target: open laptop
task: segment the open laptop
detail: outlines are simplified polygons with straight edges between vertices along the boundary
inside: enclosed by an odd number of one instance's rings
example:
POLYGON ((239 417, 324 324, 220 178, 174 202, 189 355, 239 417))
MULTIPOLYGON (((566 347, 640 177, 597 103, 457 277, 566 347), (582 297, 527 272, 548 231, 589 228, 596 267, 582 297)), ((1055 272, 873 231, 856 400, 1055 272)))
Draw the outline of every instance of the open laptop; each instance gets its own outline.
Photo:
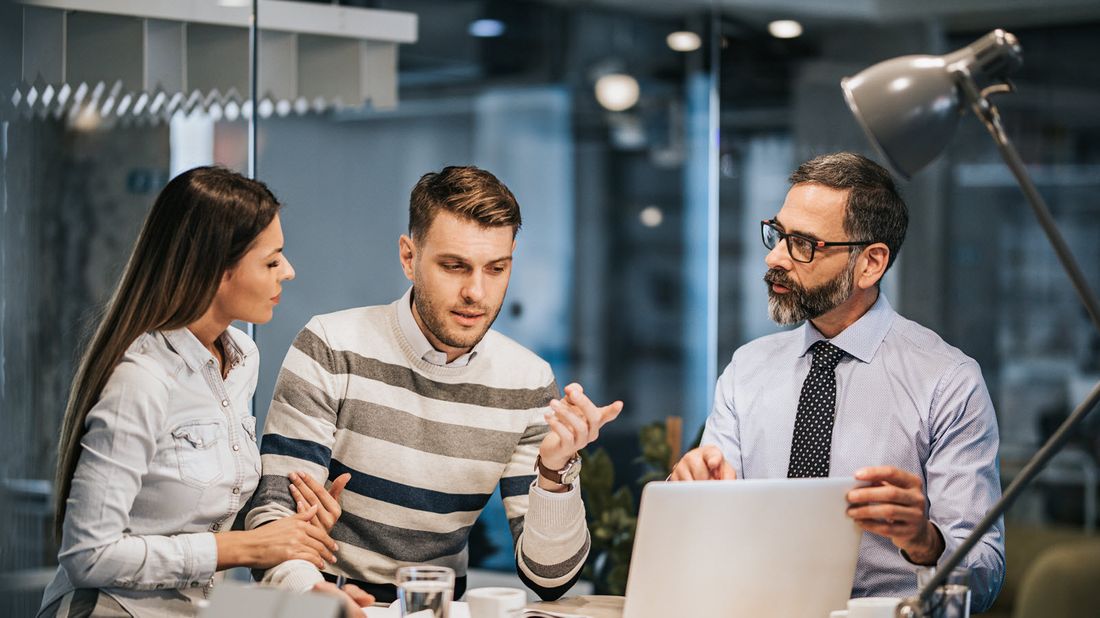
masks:
POLYGON ((861 531, 846 514, 846 492, 858 484, 850 478, 649 483, 643 491, 627 587, 623 618, 703 617, 708 618, 825 618, 831 610, 844 609, 852 587, 861 531))

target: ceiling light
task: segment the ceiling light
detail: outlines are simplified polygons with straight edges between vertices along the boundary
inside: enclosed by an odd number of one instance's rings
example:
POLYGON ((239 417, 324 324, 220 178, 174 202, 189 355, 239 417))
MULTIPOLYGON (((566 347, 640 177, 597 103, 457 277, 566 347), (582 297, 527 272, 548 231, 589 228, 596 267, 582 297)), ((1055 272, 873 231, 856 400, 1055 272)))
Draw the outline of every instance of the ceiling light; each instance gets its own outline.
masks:
POLYGON ((798 21, 790 20, 777 20, 769 23, 768 28, 769 33, 774 37, 784 39, 798 38, 803 32, 803 27, 798 21))
POLYGON ((482 38, 500 37, 505 32, 505 25, 502 21, 494 19, 479 19, 469 23, 468 32, 471 36, 482 38))
POLYGON ((701 39, 699 35, 690 31, 677 31, 669 34, 666 38, 667 45, 674 51, 683 52, 689 52, 697 50, 701 47, 701 39))
POLYGON ((654 228, 660 226, 663 221, 663 212, 659 207, 652 205, 641 210, 639 217, 642 224, 647 227, 654 228))
POLYGON ((640 88, 636 79, 629 75, 621 73, 612 73, 601 76, 595 83, 595 96, 600 105, 611 111, 624 111, 634 106, 638 101, 640 94, 640 88))

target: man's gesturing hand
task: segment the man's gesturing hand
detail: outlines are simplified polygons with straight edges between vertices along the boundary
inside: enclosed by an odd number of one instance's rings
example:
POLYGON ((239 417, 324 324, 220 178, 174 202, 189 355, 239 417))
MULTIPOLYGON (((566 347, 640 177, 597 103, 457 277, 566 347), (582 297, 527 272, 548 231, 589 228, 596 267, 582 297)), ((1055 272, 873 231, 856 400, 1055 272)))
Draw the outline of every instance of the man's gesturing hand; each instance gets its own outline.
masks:
POLYGON ((601 428, 606 424, 616 418, 623 409, 623 401, 616 401, 606 406, 598 407, 585 395, 581 385, 573 383, 565 387, 565 398, 551 400, 549 404, 551 411, 544 416, 551 430, 540 445, 539 454, 544 465, 551 470, 561 469, 578 451, 597 439, 601 428))

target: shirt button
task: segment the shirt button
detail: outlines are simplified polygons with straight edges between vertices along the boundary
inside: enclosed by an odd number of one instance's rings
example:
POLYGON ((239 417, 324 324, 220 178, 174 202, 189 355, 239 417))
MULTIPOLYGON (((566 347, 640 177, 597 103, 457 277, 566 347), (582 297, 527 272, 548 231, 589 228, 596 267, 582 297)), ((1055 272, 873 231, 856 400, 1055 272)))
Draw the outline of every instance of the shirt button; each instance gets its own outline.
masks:
POLYGON ((220 528, 220 523, 213 523, 211 526, 211 530, 215 532, 216 532, 221 529, 220 528))
POLYGON ((239 447, 240 448, 238 444, 233 444, 232 446, 232 450, 235 451, 239 451, 239 447))
POLYGON ((212 358, 210 359, 209 359, 207 364, 211 366, 213 366, 215 362, 213 358, 212 358))
POLYGON ((222 408, 223 407, 228 407, 229 405, 229 400, 225 399, 221 401, 222 408))
POLYGON ((240 489, 239 487, 235 487, 231 490, 234 495, 238 495, 240 493, 240 489))

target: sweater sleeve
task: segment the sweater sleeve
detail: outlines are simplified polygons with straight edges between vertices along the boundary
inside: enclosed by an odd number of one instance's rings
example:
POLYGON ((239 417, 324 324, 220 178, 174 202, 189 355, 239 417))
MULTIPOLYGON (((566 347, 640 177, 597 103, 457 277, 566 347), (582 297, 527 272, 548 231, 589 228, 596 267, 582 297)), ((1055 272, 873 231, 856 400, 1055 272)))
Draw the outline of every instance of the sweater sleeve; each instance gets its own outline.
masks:
MULTIPOLYGON (((346 373, 339 370, 320 321, 314 317, 298 335, 286 356, 275 387, 272 403, 267 417, 261 449, 263 473, 246 520, 246 527, 252 529, 296 512, 295 503, 290 493, 288 475, 292 472, 309 473, 323 485, 328 479, 332 447, 334 443, 339 405, 345 387, 346 373)), ((262 577, 263 581, 299 590, 307 590, 321 579, 320 573, 308 562, 293 559, 267 571, 262 577)))
POLYGON ((552 377, 545 389, 546 396, 542 407, 533 411, 528 427, 515 449, 500 482, 500 489, 515 544, 517 570, 521 580, 544 600, 558 599, 576 582, 589 552, 590 542, 578 480, 569 491, 562 493, 549 492, 537 487, 534 471, 539 445, 549 430, 543 418, 550 400, 561 395, 552 377))

